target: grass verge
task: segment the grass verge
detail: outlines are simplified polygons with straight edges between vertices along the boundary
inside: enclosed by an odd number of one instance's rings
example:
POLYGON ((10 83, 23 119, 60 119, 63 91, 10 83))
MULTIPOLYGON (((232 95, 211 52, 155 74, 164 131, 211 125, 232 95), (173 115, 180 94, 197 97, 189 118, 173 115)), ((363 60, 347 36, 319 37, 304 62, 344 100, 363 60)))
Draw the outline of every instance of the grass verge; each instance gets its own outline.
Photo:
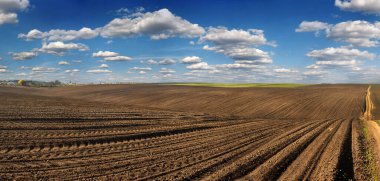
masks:
POLYGON ((369 131, 365 122, 360 121, 360 127, 361 127, 364 139, 364 155, 367 163, 369 163, 365 166, 368 167, 364 170, 368 170, 367 171, 370 176, 370 179, 368 180, 379 180, 380 178, 377 171, 377 166, 375 157, 374 152, 371 146, 371 137, 369 131))

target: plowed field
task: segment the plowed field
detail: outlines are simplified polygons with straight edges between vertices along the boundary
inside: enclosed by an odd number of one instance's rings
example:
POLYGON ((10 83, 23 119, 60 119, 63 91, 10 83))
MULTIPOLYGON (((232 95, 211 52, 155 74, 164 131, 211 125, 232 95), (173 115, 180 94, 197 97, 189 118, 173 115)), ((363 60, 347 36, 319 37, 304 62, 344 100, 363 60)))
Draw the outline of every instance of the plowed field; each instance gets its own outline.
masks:
POLYGON ((0 180, 38 180, 42 179, 69 180, 235 180, 332 180, 365 179, 366 173, 362 170, 363 162, 362 134, 359 120, 365 110, 366 85, 322 85, 293 88, 222 88, 152 85, 95 85, 87 86, 48 88, 20 88, 0 87, 0 180))

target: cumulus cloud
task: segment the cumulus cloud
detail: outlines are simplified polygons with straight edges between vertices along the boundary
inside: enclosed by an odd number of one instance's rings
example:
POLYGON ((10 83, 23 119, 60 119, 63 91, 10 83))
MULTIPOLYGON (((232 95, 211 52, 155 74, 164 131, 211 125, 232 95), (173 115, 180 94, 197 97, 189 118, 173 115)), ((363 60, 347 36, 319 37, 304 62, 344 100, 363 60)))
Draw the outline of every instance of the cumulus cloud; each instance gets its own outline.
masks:
POLYGON ((65 70, 65 73, 77 73, 81 71, 78 69, 72 69, 70 70, 65 70))
POLYGON ((158 62, 152 59, 148 59, 150 60, 147 60, 147 63, 151 65, 158 64, 158 62))
POLYGON ((110 67, 106 64, 102 64, 98 67, 101 68, 108 68, 110 67))
MULTIPOLYGON (((184 19, 171 13, 168 9, 162 9, 152 12, 142 12, 140 7, 136 12, 122 18, 116 18, 103 27, 93 29, 84 27, 79 30, 72 30, 54 29, 49 31, 43 32, 37 29, 30 30, 28 33, 22 33, 17 36, 28 41, 39 39, 42 39, 48 41, 69 41, 83 39, 91 39, 101 35, 102 37, 109 38, 124 37, 122 38, 134 37, 142 35, 146 35, 155 40, 165 39, 173 37, 190 38, 200 37, 205 32, 204 28, 196 24, 191 23, 184 19)), ((17 14, 13 13, 4 14, 0 11, 0 26, 2 21, 13 22, 17 20, 17 14)), ((6 1, 20 1, 18 0, 3 0, 6 1)), ((23 0, 24 2, 28 2, 27 0, 23 0)), ((1 3, 0 5, 0 9, 1 11, 1 3)), ((125 8, 121 10, 126 10, 125 8)))
POLYGON ((61 61, 57 63, 60 65, 70 65, 70 63, 66 61, 61 61))
POLYGON ((11 23, 18 23, 18 16, 16 13, 17 11, 21 11, 26 10, 29 6, 29 0, 1 0, 0 3, 0 27, 2 24, 11 23))
POLYGON ((328 61, 335 60, 340 61, 356 59, 368 59, 373 60, 376 56, 377 55, 367 52, 369 51, 361 51, 357 49, 353 49, 346 47, 337 47, 339 48, 329 47, 331 48, 327 48, 320 50, 314 50, 308 53, 307 56, 314 58, 320 61, 328 61))
POLYGON ((177 72, 175 70, 167 68, 161 68, 160 73, 165 74, 171 74, 177 72))
POLYGON ((268 53, 256 48, 257 46, 266 45, 275 45, 272 43, 267 41, 262 30, 253 29, 245 30, 239 30, 235 29, 229 30, 224 27, 218 27, 216 28, 212 27, 208 29, 206 34, 200 38, 200 42, 212 43, 211 46, 207 44, 202 48, 205 50, 214 51, 220 53, 222 53, 235 61, 235 63, 242 64, 268 64, 272 63, 272 60, 268 53))
POLYGON ((216 68, 225 69, 239 69, 237 70, 244 69, 250 70, 255 69, 264 69, 265 67, 265 66, 253 64, 246 64, 238 63, 235 63, 231 64, 223 64, 215 65, 216 68))
POLYGON ((107 51, 99 51, 97 52, 92 54, 93 57, 110 57, 119 56, 119 54, 115 52, 107 51))
POLYGON ((282 68, 277 68, 279 69, 274 69, 274 72, 279 73, 296 73, 299 71, 290 69, 282 68))
POLYGON ((0 73, 4 73, 8 72, 7 67, 8 66, 4 66, 0 65, 0 73))
POLYGON ((298 32, 317 32, 321 30, 325 30, 329 28, 330 25, 326 23, 317 21, 303 21, 295 31, 298 32))
POLYGON ((52 54, 62 56, 64 55, 64 53, 70 50, 86 51, 90 49, 86 46, 86 45, 78 43, 79 44, 73 43, 66 43, 59 41, 56 42, 44 43, 40 49, 39 50, 40 52, 52 54))
POLYGON ((329 29, 328 29, 327 33, 327 37, 335 40, 349 43, 355 46, 368 47, 373 47, 378 45, 378 41, 380 38, 380 24, 379 22, 373 23, 373 24, 366 21, 349 21, 345 22, 342 22, 337 24, 329 29))
POLYGON ((171 65, 176 63, 176 61, 172 59, 166 58, 158 62, 160 65, 171 65))
POLYGON ((37 57, 38 54, 35 52, 20 52, 16 53, 10 52, 11 55, 13 60, 27 60, 32 59, 36 57, 37 57))
POLYGON ((31 70, 36 73, 52 73, 57 71, 60 69, 48 67, 33 67, 31 70))
POLYGON ((250 46, 252 45, 256 46, 261 45, 268 44, 267 40, 266 39, 262 30, 252 29, 247 30, 235 29, 229 30, 225 27, 210 27, 205 35, 200 38, 200 41, 207 41, 211 42, 216 46, 228 46, 235 45, 233 46, 240 45, 250 46))
POLYGON ((376 0, 335 0, 335 6, 339 7, 340 9, 349 11, 358 12, 362 12, 368 14, 375 14, 380 15, 380 1, 376 0))
POLYGON ((150 71, 153 69, 149 67, 134 67, 129 69, 130 70, 144 71, 150 71))
MULTIPOLYGON (((349 21, 343 22, 333 25, 329 25, 325 23, 319 22, 321 28, 317 28, 317 25, 308 27, 304 26, 305 22, 301 23, 299 28, 295 31, 300 32, 305 32, 310 31, 308 32, 314 31, 318 33, 319 30, 325 30, 327 39, 328 38, 336 41, 348 43, 352 46, 365 47, 373 47, 378 46, 380 37, 380 22, 371 23, 366 21, 356 20, 358 21, 349 21)), ((306 22, 312 24, 317 24, 314 22, 306 22)))
POLYGON ((107 61, 127 61, 132 60, 132 58, 127 56, 115 56, 111 57, 105 57, 104 60, 107 61))
POLYGON ((70 30, 54 29, 47 32, 41 32, 40 30, 34 29, 30 31, 26 34, 20 34, 19 33, 18 38, 24 39, 28 41, 39 39, 45 39, 49 41, 69 41, 81 39, 91 39, 97 37, 100 33, 96 30, 91 29, 86 27, 81 28, 83 29, 77 30, 70 30))
POLYGON ((28 41, 31 41, 37 39, 41 39, 45 37, 44 33, 40 31, 37 29, 32 29, 34 30, 30 30, 27 34, 20 34, 19 33, 18 38, 24 39, 28 41))
POLYGON ((181 61, 181 63, 188 64, 198 63, 201 62, 202 59, 200 57, 194 56, 190 56, 183 58, 181 61))
POLYGON ((207 64, 209 63, 205 62, 199 62, 201 63, 196 63, 188 66, 185 68, 192 70, 210 70, 215 69, 215 68, 207 64))
POLYGON ((131 17, 119 18, 114 19, 101 29, 101 36, 106 37, 129 37, 141 35, 145 35, 150 36, 150 38, 156 40, 179 36, 180 37, 186 37, 191 38, 200 36, 204 33, 204 29, 197 24, 193 24, 173 14, 167 9, 163 9, 153 12, 141 13, 137 14, 132 19, 131 17))
POLYGON ((318 69, 322 67, 317 65, 313 64, 308 66, 305 68, 310 69, 318 69))
POLYGON ((120 54, 115 52, 109 51, 99 51, 97 52, 92 54, 92 57, 100 57, 104 58, 104 61, 127 61, 132 60, 132 58, 127 56, 123 56, 119 55, 120 54))
POLYGON ((90 73, 98 74, 101 73, 111 73, 113 72, 107 69, 91 69, 93 70, 88 70, 85 72, 90 73))
POLYGON ((376 58, 376 55, 368 52, 369 51, 361 51, 357 49, 354 49, 346 47, 340 47, 336 48, 330 47, 331 48, 327 48, 319 50, 313 50, 306 55, 316 60, 317 61, 313 64, 306 67, 309 69, 328 69, 332 68, 336 69, 343 68, 349 68, 352 70, 358 70, 359 68, 359 64, 364 60, 372 60, 376 58))

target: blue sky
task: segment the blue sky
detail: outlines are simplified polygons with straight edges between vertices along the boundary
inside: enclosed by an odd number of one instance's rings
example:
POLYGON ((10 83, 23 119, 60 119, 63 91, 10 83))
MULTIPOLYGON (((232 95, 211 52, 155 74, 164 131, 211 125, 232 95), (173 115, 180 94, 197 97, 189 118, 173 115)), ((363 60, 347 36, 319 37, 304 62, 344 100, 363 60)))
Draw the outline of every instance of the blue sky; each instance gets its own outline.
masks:
POLYGON ((129 1, 121 0, 71 0, 59 1, 37 0, 0 0, 0 79, 55 80, 80 83, 119 82, 253 82, 320 83, 380 83, 379 58, 378 42, 380 38, 380 23, 377 23, 380 13, 380 2, 369 0, 353 0, 349 1, 333 0, 254 0, 237 1, 227 0, 210 0, 180 1, 162 0, 158 1, 142 0, 129 1))

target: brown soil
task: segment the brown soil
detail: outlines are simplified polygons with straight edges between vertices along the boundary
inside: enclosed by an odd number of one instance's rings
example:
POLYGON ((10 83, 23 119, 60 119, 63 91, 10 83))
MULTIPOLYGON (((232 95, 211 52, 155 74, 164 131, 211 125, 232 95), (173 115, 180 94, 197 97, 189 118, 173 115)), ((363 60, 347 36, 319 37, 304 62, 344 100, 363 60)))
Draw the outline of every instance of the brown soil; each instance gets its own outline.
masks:
POLYGON ((373 85, 375 86, 371 86, 371 102, 373 103, 372 114, 372 120, 380 120, 380 85, 373 85))
POLYGON ((154 85, 100 85, 96 86, 61 87, 57 88, 18 88, 0 87, 0 180, 38 180, 42 179, 71 180, 154 180, 236 180, 332 180, 365 179, 366 175, 360 168, 363 164, 360 160, 362 154, 358 120, 364 111, 367 86, 353 85, 325 85, 294 88, 216 88, 154 85))

